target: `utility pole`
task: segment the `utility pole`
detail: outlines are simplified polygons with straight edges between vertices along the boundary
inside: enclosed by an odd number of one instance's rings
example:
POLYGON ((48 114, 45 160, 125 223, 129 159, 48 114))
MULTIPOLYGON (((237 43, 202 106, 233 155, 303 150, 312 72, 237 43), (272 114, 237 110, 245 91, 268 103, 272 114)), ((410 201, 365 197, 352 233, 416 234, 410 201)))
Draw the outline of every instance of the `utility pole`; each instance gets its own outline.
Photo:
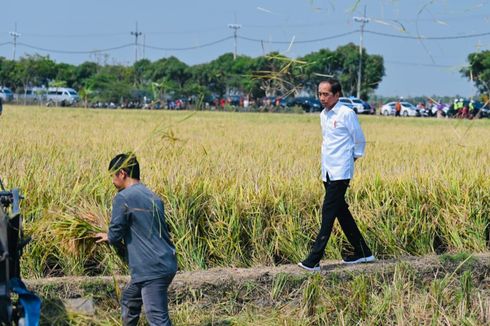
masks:
POLYGON ((357 84, 357 98, 360 98, 361 90, 362 67, 362 56, 363 40, 363 36, 365 24, 367 24, 370 20, 370 19, 366 17, 366 5, 364 8, 364 14, 362 17, 354 16, 353 19, 355 22, 359 22, 361 23, 360 34, 359 57, 358 73, 357 84))
POLYGON ((237 54, 237 30, 241 28, 241 25, 239 24, 228 24, 228 28, 229 28, 234 30, 234 60, 236 60, 237 54))
POLYGON ((14 31, 9 32, 10 36, 14 37, 13 38, 13 61, 15 61, 16 55, 16 50, 17 38, 21 36, 21 34, 19 33, 17 33, 17 25, 15 22, 15 26, 14 31))
POLYGON ((135 36, 135 63, 137 62, 138 58, 138 37, 142 35, 142 32, 139 32, 138 29, 138 24, 136 21, 136 28, 134 32, 132 30, 131 35, 135 36))

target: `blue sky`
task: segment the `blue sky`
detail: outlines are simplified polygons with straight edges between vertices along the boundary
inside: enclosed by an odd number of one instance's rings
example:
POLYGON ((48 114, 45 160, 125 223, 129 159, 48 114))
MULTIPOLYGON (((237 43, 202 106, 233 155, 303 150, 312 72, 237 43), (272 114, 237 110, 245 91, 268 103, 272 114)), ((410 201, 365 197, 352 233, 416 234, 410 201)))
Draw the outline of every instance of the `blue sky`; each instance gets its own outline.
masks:
POLYGON ((0 56, 13 58, 12 38, 9 34, 17 26, 17 32, 21 34, 17 39, 16 57, 36 53, 49 56, 56 61, 78 64, 87 60, 110 63, 133 64, 135 57, 134 35, 136 21, 141 35, 138 42, 147 46, 138 46, 137 56, 154 60, 173 55, 188 64, 208 62, 226 52, 232 52, 234 47, 232 36, 233 31, 227 25, 231 23, 240 24, 238 44, 238 53, 255 57, 271 51, 278 51, 290 57, 297 57, 324 48, 334 49, 349 42, 360 43, 359 23, 353 22, 353 16, 362 16, 365 6, 370 22, 365 26, 364 45, 369 54, 381 54, 385 60, 386 74, 376 94, 395 96, 440 95, 474 95, 476 90, 472 83, 461 76, 459 70, 466 64, 468 53, 490 49, 490 0, 303 0, 181 0, 177 1, 153 0, 86 0, 82 1, 58 0, 16 0, 2 3, 0 26, 0 56), (424 40, 403 38, 409 36, 461 38, 424 40), (76 53, 119 47, 100 53, 76 53), (347 35, 330 39, 324 38, 344 34, 347 35), (171 50, 191 47, 197 48, 185 50, 171 50), (392 35, 383 36, 372 32, 392 35), (469 36, 488 33, 477 37, 469 36), (212 45, 205 45, 222 40, 212 45))

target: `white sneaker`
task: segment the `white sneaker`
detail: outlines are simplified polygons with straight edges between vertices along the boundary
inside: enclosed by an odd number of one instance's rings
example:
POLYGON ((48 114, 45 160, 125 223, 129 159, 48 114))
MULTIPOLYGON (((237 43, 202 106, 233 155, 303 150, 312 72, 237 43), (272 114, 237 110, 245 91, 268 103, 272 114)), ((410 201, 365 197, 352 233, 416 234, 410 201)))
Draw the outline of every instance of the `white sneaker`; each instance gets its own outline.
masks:
POLYGON ((308 271, 313 272, 319 272, 321 270, 320 265, 321 264, 314 265, 316 266, 310 267, 305 265, 301 262, 300 261, 297 265, 302 268, 308 271))
POLYGON ((375 261, 376 259, 373 255, 367 256, 367 257, 355 255, 350 255, 352 256, 348 256, 343 259, 343 263, 348 264, 366 263, 375 261))

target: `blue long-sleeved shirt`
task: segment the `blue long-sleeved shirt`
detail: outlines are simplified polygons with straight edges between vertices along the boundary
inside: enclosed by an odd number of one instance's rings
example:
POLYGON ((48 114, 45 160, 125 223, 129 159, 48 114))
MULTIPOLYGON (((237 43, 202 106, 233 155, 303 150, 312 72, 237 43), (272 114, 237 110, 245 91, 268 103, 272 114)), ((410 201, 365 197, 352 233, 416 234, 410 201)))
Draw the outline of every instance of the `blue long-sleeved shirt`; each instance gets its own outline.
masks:
POLYGON ((109 243, 115 245, 123 243, 127 250, 127 257, 132 280, 135 283, 159 278, 175 274, 177 270, 177 264, 175 248, 170 239, 167 225, 165 219, 165 214, 163 202, 160 198, 140 182, 119 192, 113 200, 111 221, 109 226, 108 239, 109 243))

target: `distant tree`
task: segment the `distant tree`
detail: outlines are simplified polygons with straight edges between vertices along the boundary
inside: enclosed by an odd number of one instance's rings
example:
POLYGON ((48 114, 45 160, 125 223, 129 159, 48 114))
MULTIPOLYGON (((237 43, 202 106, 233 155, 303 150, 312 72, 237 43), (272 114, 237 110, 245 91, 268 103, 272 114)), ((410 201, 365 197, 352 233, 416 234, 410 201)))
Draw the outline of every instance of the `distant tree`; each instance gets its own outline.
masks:
POLYGON ((108 73, 101 72, 97 74, 86 80, 85 85, 86 90, 93 90, 93 92, 88 94, 94 101, 109 102, 120 102, 121 98, 126 99, 131 98, 132 94, 132 88, 130 84, 126 81, 118 79, 115 75, 108 73))
POLYGON ((94 93, 92 89, 85 87, 81 87, 78 92, 84 104, 84 107, 87 108, 89 103, 89 99, 92 97, 93 93, 94 93))
POLYGON ((300 66, 304 64, 297 60, 291 59, 277 52, 272 52, 263 57, 259 57, 256 61, 256 69, 253 73, 255 78, 260 84, 260 88, 266 96, 270 96, 287 95, 291 94, 296 95, 303 87, 304 79, 299 78, 297 77, 302 76, 302 69, 300 66))
POLYGON ((49 88, 50 87, 67 87, 67 82, 63 80, 53 80, 48 83, 49 88))
POLYGON ((141 59, 134 63, 133 67, 134 81, 136 87, 147 85, 150 81, 152 72, 152 64, 150 60, 146 59, 141 59))
POLYGON ((94 76, 100 70, 100 66, 93 62, 85 62, 75 67, 75 80, 72 85, 71 85, 74 89, 79 90, 86 87, 86 81, 94 76))
POLYGON ((383 57, 379 55, 369 55, 365 53, 366 58, 363 61, 362 75, 361 90, 361 99, 367 100, 372 93, 378 88, 385 74, 384 61, 383 57))
POLYGON ((233 66, 233 53, 225 53, 214 60, 210 62, 205 66, 204 73, 206 73, 209 84, 208 85, 212 93, 216 93, 221 97, 225 96, 228 92, 230 86, 231 87, 232 72, 233 66))
POLYGON ((168 93, 174 93, 180 95, 182 94, 183 87, 191 75, 189 71, 189 68, 186 64, 175 57, 172 56, 168 58, 163 58, 154 62, 150 68, 151 74, 149 79, 153 82, 164 83, 168 86, 166 88, 168 93))
POLYGON ((43 85, 48 85, 49 81, 55 78, 56 74, 56 64, 48 56, 44 57, 45 56, 35 55, 27 55, 16 62, 16 67, 15 72, 11 76, 13 81, 16 86, 22 85, 24 89, 30 86, 43 85))
POLYGON ((14 88, 15 84, 14 86, 13 76, 15 75, 17 66, 16 65, 15 61, 6 59, 7 58, 1 57, 0 58, 0 86, 5 86, 12 87, 14 88))
POLYGON ((70 87, 74 87, 77 81, 77 68, 76 66, 64 63, 60 63, 55 66, 56 72, 56 74, 55 79, 59 81, 64 81, 66 86, 70 87))
POLYGON ((339 64, 338 59, 335 55, 335 53, 328 49, 322 49, 316 52, 313 52, 302 57, 302 60, 306 61, 308 64, 305 68, 307 81, 305 82, 305 86, 308 90, 312 91, 316 91, 316 88, 319 82, 323 80, 328 76, 335 76, 338 72, 338 68, 339 64))
MULTIPOLYGON (((357 85, 359 61, 359 48, 352 43, 339 47, 334 51, 323 49, 306 55, 301 59, 308 63, 305 68, 308 81, 305 83, 308 89, 314 89, 319 82, 327 76, 332 76, 338 78, 341 82, 343 89, 345 95, 354 95, 357 89, 357 85)), ((362 67, 361 98, 365 99, 376 90, 385 74, 383 58, 378 55, 369 55, 364 50, 362 60, 362 67)))
POLYGON ((485 51, 474 53, 469 53, 468 58, 469 66, 461 69, 461 74, 474 82, 479 91, 482 95, 490 93, 490 49, 485 51))

